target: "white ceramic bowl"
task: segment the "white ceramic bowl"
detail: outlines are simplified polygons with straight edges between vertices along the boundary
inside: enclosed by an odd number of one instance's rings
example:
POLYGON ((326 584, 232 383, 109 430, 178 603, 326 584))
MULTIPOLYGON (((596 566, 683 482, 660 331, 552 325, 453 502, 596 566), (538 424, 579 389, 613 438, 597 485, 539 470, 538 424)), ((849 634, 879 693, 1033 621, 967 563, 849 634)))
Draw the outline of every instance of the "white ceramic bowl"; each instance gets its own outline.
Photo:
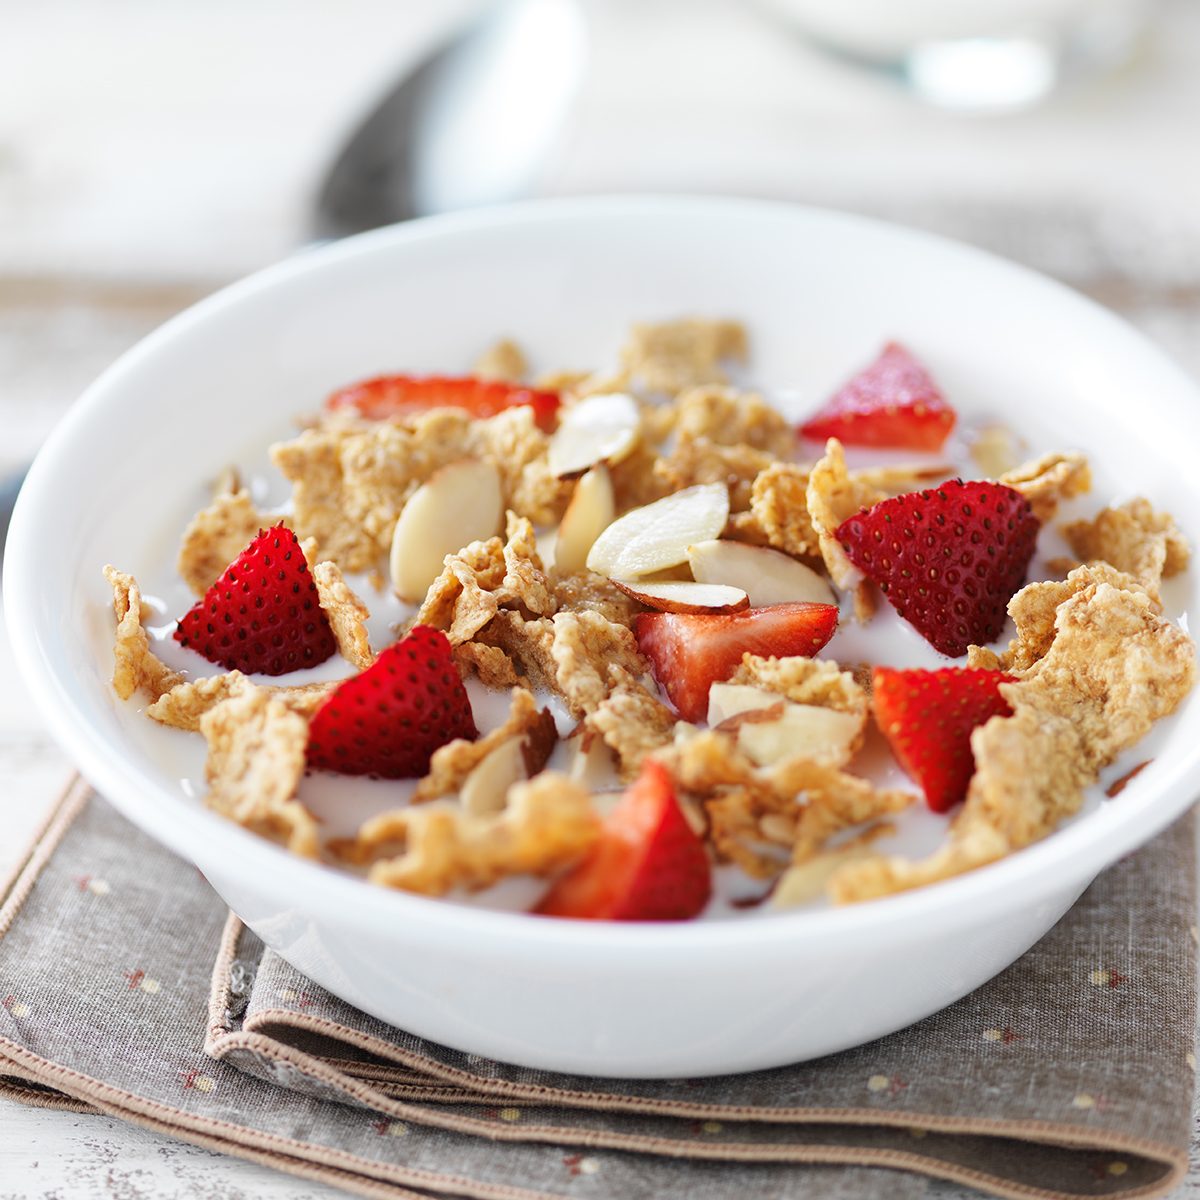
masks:
MULTIPOLYGON (((111 607, 98 568, 108 560, 136 573, 164 560, 204 481, 244 448, 263 444, 334 386, 382 369, 456 370, 499 333, 516 334, 543 366, 605 361, 631 320, 690 312, 738 315, 753 329, 755 377, 775 385, 808 380, 819 392, 896 335, 932 361, 945 390, 966 409, 1001 413, 1047 449, 1076 444, 1107 465, 1129 491, 1143 490, 1187 522, 1200 515, 1200 393, 1161 353, 1119 320, 1054 283, 965 247, 849 216, 756 202, 690 199, 602 199, 544 203, 412 223, 299 256, 222 292, 165 325, 111 368, 74 407, 35 463, 11 526, 5 573, 6 612, 20 667, 53 732, 90 780, 127 816, 195 864, 260 937, 313 979, 378 1017, 462 1049, 530 1066, 617 1076, 700 1075, 777 1065, 845 1048, 901 1027, 954 1001, 996 973, 1043 935, 1101 869, 1179 816, 1194 798, 1200 760, 1200 702, 1193 696, 1177 716, 1153 763, 1117 800, 1011 859, 936 887, 858 907, 721 923, 646 926, 544 920, 394 894, 298 859, 220 819, 183 793, 158 729, 111 693, 111 607)), ((1196 609, 1196 570, 1176 597, 1196 609)))

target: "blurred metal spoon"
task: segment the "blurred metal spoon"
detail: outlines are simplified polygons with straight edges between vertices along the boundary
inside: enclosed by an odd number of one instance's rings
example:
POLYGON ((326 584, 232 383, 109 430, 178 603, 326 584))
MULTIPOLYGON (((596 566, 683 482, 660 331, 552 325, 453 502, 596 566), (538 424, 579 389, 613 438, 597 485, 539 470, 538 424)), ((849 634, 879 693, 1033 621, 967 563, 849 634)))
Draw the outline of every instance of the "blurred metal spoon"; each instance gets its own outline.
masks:
POLYGON ((418 216, 509 201, 528 194, 563 127, 582 78, 586 54, 584 22, 576 0, 493 0, 482 14, 399 81, 354 132, 330 167, 317 198, 314 233, 321 238, 334 238, 418 216))
MULTIPOLYGON (((314 214, 314 236, 331 239, 418 216, 508 201, 527 195, 563 126, 582 79, 586 52, 584 22, 576 0, 492 0, 477 17, 399 81, 353 133, 332 164, 319 191, 314 214)), ((0 480, 0 562, 16 496, 28 468, 24 466, 0 480)))
POLYGON ((29 467, 25 465, 0 479, 0 562, 2 562, 9 524, 18 492, 29 467))

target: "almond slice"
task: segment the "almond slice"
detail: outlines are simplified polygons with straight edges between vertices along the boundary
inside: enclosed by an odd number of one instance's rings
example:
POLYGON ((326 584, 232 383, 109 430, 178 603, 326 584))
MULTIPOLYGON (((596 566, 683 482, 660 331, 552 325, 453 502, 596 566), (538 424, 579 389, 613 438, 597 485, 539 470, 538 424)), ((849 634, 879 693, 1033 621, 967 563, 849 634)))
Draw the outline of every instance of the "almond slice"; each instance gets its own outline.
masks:
POLYGON ((522 737, 513 737, 503 742, 492 750, 477 764, 464 781, 460 790, 460 803, 467 812, 481 816, 493 815, 503 810, 509 788, 514 784, 527 778, 522 737))
POLYGON ((631 396, 621 393, 608 393, 589 396, 561 411, 559 426, 550 441, 548 452, 548 465, 554 475, 560 477, 571 475, 603 462, 616 463, 628 455, 637 443, 641 420, 638 408, 631 396))
POLYGON ((560 523, 554 547, 554 565, 561 573, 573 574, 585 570, 589 552, 598 537, 615 519, 615 501, 611 477, 606 467, 599 464, 579 479, 560 523))
POLYGON ((772 708, 780 704, 782 696, 750 685, 715 683, 710 687, 707 720, 709 726, 715 728, 730 719, 748 711, 772 708))
POLYGON ((769 898, 771 908, 788 908, 811 902, 822 897, 828 883, 837 870, 848 863, 867 858, 873 853, 867 840, 828 851, 803 863, 788 867, 780 877, 769 898))
POLYGON ((760 607, 800 601, 838 603, 829 583, 813 569, 783 553, 770 548, 727 540, 709 540, 688 546, 688 559, 696 582, 730 585, 745 590, 753 607, 760 607))
POLYGON ((488 538, 498 533, 503 513, 503 504, 499 471, 493 463, 476 460, 464 460, 446 466, 435 472, 409 499, 402 510, 394 531, 390 555, 390 572, 393 588, 401 599, 413 603, 422 600, 428 588, 441 572, 445 557, 458 551, 471 542, 488 538))
POLYGON ((599 735, 583 730, 567 743, 573 748, 568 774, 569 778, 592 791, 610 788, 618 784, 617 762, 614 753, 599 735))
POLYGON ((588 555, 587 568, 611 577, 630 580, 688 561, 688 546, 716 538, 728 520, 729 506, 728 487, 723 483, 712 483, 683 489, 651 504, 630 511, 609 525, 597 539, 588 555))
POLYGON ((861 722, 856 716, 820 706, 802 705, 788 702, 780 716, 768 722, 742 724, 738 730, 738 746, 747 757, 758 766, 767 766, 789 758, 803 758, 831 766, 842 766, 852 757, 853 747, 861 728, 861 722))
POLYGON ((749 607, 749 601, 745 592, 736 587, 690 582, 644 582, 631 584, 614 579, 615 586, 627 595, 653 609, 669 612, 693 614, 738 612, 749 607))

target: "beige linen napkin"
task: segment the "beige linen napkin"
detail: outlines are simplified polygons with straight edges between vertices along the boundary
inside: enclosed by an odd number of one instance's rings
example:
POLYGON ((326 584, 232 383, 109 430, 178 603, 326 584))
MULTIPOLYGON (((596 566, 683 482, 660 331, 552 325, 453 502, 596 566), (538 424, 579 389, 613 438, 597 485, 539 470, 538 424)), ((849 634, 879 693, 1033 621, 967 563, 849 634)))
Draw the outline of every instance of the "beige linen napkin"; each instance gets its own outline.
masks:
POLYGON ((1186 1170, 1193 1087, 1195 1011, 1194 829, 1190 816, 1105 874, 1051 934, 1009 970, 948 1010, 878 1042, 811 1063, 716 1079, 629 1081, 564 1076, 491 1062, 425 1041, 360 1013, 304 978, 231 917, 195 870, 149 840, 78 783, 69 791, 7 890, 0 913, 0 1090, 23 1102, 108 1112, 210 1146, 373 1196, 446 1194, 517 1200, 581 1197, 897 1198, 924 1196, 930 1177, 955 1180, 994 1194, 1026 1198, 1162 1195, 1186 1170))

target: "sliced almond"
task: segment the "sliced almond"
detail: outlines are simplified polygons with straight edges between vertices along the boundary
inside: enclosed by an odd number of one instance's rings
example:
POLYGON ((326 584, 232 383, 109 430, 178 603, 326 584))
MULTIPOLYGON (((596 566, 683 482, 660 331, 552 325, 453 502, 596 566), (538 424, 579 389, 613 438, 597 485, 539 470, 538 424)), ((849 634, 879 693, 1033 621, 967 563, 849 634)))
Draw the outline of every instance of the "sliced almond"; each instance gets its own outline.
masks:
POLYGON ((572 755, 568 772, 569 778, 593 791, 614 786, 618 781, 616 760, 613 752, 601 737, 586 730, 569 742, 572 755))
POLYGON ((558 529, 554 552, 554 564, 561 573, 573 574, 585 569, 589 552, 599 535, 613 522, 615 515, 615 503, 611 477, 606 467, 600 465, 589 471, 579 479, 558 529))
POLYGON ((693 614, 738 612, 749 607, 749 601, 745 592, 736 587, 690 582, 653 582, 630 583, 614 580, 615 586, 627 595, 651 608, 661 611, 693 614))
POLYGON ((508 789, 515 783, 527 779, 523 746, 521 737, 513 737, 499 744, 479 762, 466 778, 460 790, 460 801, 464 809, 471 814, 482 816, 491 815, 504 810, 508 789))
POLYGON ((697 485, 681 490, 651 504, 630 511, 609 525, 597 539, 588 555, 587 567, 612 578, 631 580, 688 561, 688 546, 716 538, 728 520, 729 506, 728 487, 723 483, 697 485))
POLYGON ((833 874, 842 866, 850 862, 867 857, 871 851, 866 847, 853 847, 844 851, 833 851, 823 854, 804 863, 790 867, 781 875, 769 901, 771 908, 788 908, 811 902, 820 898, 833 874))
POLYGON ((402 600, 418 603, 442 570, 444 559, 473 541, 486 539, 498 533, 503 513, 503 504, 499 471, 493 463, 476 460, 465 460, 442 467, 411 496, 401 512, 394 531, 390 556, 390 572, 393 589, 402 600))
POLYGON ((869 857, 874 851, 870 848, 877 838, 895 832, 894 826, 887 822, 880 822, 864 830, 848 842, 789 867, 780 877, 770 896, 770 906, 777 908, 792 907, 818 899, 825 892, 826 886, 836 871, 846 864, 869 857))
POLYGON ((710 727, 715 727, 748 711, 769 709, 780 704, 781 695, 748 685, 715 683, 710 687, 707 720, 710 727))
POLYGON ((649 573, 638 578, 638 583, 694 582, 690 568, 685 562, 662 570, 649 573))
POLYGON ((811 568, 783 553, 766 547, 726 540, 709 540, 691 545, 688 549, 688 559, 694 577, 698 582, 729 585, 746 591, 752 606, 759 607, 801 601, 836 604, 836 599, 827 580, 811 568))
POLYGON ((638 441, 641 417, 635 401, 628 395, 621 393, 607 393, 589 396, 561 411, 559 426, 550 441, 548 452, 548 462, 551 472, 558 477, 572 475, 600 463, 615 463, 628 456, 638 441))
POLYGON ((766 766, 791 758, 804 758, 832 766, 842 766, 852 757, 853 747, 861 729, 861 721, 855 716, 824 707, 787 703, 781 716, 770 722, 742 724, 737 731, 738 746, 757 766, 766 766))

